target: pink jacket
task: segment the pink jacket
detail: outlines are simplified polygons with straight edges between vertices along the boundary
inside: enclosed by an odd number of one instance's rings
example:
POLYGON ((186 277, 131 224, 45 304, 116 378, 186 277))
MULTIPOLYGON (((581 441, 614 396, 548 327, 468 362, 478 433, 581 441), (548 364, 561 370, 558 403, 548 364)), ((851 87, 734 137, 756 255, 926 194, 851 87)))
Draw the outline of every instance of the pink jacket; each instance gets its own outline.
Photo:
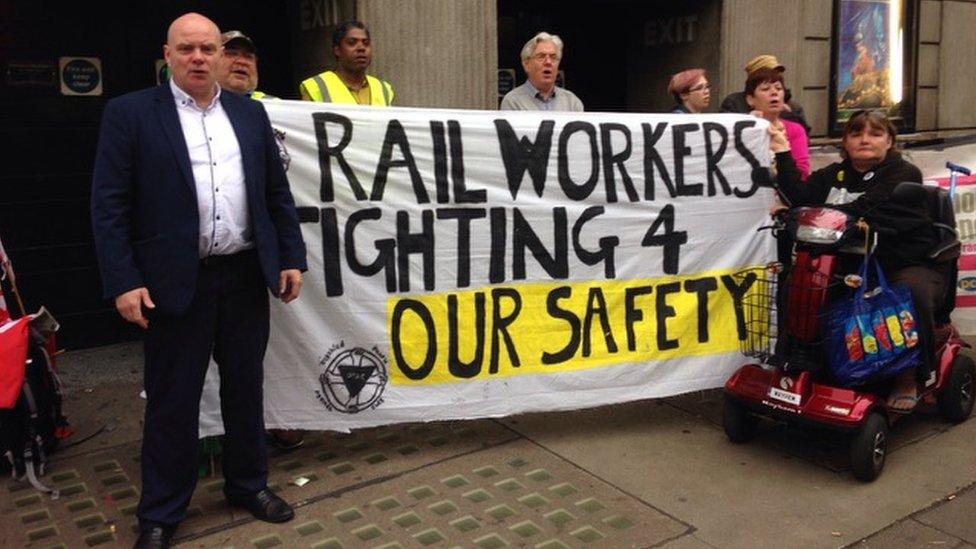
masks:
POLYGON ((786 132, 787 139, 790 145, 790 152, 801 175, 801 180, 806 181, 810 173, 810 159, 807 136, 803 126, 795 122, 780 118, 780 122, 784 125, 786 132))

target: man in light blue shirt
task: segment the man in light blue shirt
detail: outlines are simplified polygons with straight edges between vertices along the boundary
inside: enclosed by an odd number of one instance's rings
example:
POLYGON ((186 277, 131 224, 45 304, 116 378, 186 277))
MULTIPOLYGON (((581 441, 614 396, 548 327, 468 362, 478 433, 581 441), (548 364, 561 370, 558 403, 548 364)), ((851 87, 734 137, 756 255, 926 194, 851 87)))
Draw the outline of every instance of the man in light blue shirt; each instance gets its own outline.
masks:
POLYGON ((582 101, 570 91, 555 85, 563 50, 563 43, 559 36, 544 32, 540 32, 527 42, 521 52, 522 63, 527 76, 526 82, 506 94, 501 103, 500 110, 538 110, 583 112, 584 108, 582 101))

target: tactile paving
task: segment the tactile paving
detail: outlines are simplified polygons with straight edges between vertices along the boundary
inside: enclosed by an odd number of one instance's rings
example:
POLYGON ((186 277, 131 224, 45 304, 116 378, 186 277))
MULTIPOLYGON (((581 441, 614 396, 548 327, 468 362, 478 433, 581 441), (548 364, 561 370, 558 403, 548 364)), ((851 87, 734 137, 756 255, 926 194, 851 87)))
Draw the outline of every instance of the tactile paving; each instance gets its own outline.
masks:
POLYGON ((261 536, 244 529, 226 530, 191 540, 188 544, 196 547, 233 546, 238 548, 279 546, 286 547, 473 547, 487 549, 513 546, 545 548, 597 546, 604 547, 648 547, 685 534, 690 527, 659 512, 640 501, 528 441, 515 440, 448 459, 374 483, 365 482, 348 491, 332 490, 297 507, 295 520, 281 525, 264 525, 261 536))
MULTIPOLYGON (((137 533, 135 511, 140 492, 139 442, 132 442, 112 448, 74 455, 61 459, 55 454, 48 473, 41 481, 60 489, 61 498, 54 501, 25 484, 5 479, 0 484, 0 547, 82 547, 131 545, 137 533)), ((316 432, 307 433, 305 446, 294 452, 285 454, 272 451, 269 457, 269 486, 290 503, 299 505, 335 491, 354 490, 356 486, 373 483, 437 462, 516 438, 516 434, 494 422, 479 421, 391 426, 364 430, 349 434, 316 432)), ((223 500, 223 479, 216 477, 200 479, 185 520, 177 532, 176 540, 193 538, 246 524, 252 518, 244 511, 230 509, 223 500)), ((265 531, 248 542, 252 547, 271 547, 282 544, 281 533, 265 531)), ((345 516, 359 528, 357 540, 366 541, 379 535, 369 528, 362 529, 355 513, 345 516)), ((317 532, 314 521, 295 522, 307 536, 317 532)), ((426 540, 434 539, 434 534, 422 536, 426 540)), ((254 532, 255 528, 244 527, 243 531, 254 532)), ((319 528, 325 530, 324 522, 319 521, 319 528)), ((394 507, 403 503, 388 502, 394 507)), ((340 520, 329 515, 333 523, 340 520)))

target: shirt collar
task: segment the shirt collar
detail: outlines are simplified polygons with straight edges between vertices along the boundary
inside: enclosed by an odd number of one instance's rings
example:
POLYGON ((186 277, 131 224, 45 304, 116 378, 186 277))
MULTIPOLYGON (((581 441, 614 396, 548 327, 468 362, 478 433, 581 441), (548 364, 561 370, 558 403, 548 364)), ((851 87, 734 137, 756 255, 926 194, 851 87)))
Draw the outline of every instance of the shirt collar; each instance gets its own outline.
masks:
POLYGON ((219 102, 221 91, 221 87, 215 84, 215 95, 209 106, 205 109, 200 109, 193 98, 178 86, 172 78, 169 80, 171 91, 178 106, 189 107, 202 112, 207 112, 215 108, 215 107, 219 102))
POLYGON ((557 91, 558 86, 554 85, 551 93, 548 99, 544 99, 540 91, 528 80, 526 80, 526 85, 531 93, 532 97, 544 102, 552 101, 556 97, 557 91))

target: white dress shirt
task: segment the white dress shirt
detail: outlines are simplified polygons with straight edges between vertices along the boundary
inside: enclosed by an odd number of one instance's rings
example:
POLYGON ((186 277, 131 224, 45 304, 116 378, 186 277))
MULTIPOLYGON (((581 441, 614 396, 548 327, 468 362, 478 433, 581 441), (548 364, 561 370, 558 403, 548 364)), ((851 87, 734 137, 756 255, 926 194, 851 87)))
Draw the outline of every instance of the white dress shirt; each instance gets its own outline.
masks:
POLYGON ((230 121, 220 102, 220 87, 207 109, 200 109, 191 97, 170 80, 171 89, 175 99, 182 131, 186 142, 195 185, 199 216, 199 256, 203 258, 213 255, 228 255, 254 247, 240 146, 230 121))

